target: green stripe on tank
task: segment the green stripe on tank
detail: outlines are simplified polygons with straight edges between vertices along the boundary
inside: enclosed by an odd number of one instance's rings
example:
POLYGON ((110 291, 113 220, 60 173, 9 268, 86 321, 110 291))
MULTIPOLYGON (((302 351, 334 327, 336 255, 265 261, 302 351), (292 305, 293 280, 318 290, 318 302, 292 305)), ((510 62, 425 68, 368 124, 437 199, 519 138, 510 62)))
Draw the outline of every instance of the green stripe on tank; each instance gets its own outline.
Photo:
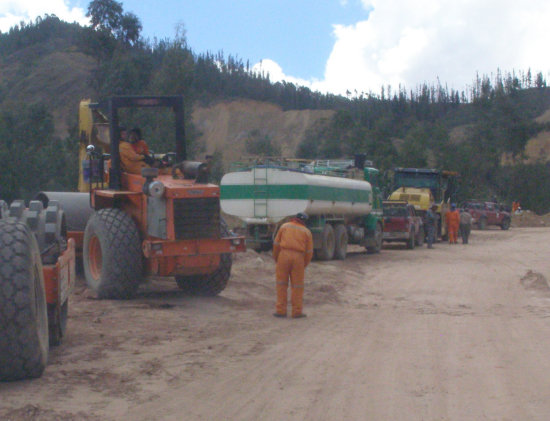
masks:
POLYGON ((365 190, 349 189, 333 187, 304 185, 305 184, 293 185, 248 185, 222 185, 220 188, 220 196, 222 200, 251 199, 279 199, 312 200, 363 203, 371 203, 371 192, 365 190))

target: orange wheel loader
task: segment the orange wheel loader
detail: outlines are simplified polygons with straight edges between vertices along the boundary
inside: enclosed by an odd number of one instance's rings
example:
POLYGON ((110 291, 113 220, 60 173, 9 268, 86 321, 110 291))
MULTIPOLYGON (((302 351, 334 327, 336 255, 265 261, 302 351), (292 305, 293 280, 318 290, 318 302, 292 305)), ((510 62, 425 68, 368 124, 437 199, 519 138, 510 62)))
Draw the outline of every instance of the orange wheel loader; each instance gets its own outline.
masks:
POLYGON ((60 201, 64 208, 68 209, 69 235, 81 245, 84 272, 87 284, 101 299, 124 299, 132 297, 147 275, 174 277, 180 288, 199 295, 217 295, 226 287, 230 275, 233 253, 245 250, 244 238, 232 235, 222 220, 220 213, 220 186, 208 183, 208 164, 187 160, 184 130, 184 102, 182 96, 117 96, 100 103, 80 102, 80 157, 83 163, 79 185, 80 193, 40 193, 40 199, 45 203, 53 199, 60 201), (146 109, 159 107, 171 109, 174 113, 175 151, 150 157, 155 163, 141 170, 141 175, 123 171, 119 150, 120 135, 119 114, 120 109, 137 108, 146 109), (83 194, 87 189, 89 193, 88 201, 83 194))

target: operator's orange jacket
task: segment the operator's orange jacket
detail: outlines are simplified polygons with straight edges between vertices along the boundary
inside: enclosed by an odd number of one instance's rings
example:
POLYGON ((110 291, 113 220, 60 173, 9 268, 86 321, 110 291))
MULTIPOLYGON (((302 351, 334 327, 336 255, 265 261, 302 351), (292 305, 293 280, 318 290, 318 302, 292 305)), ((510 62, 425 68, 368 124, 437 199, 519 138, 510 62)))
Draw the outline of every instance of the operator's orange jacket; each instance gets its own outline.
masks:
POLYGON ((144 161, 144 155, 138 154, 134 149, 131 143, 125 141, 121 141, 119 145, 119 151, 122 169, 123 171, 134 174, 141 174, 141 168, 149 167, 144 161))
POLYGON ((458 210, 454 210, 456 211, 447 211, 445 215, 447 226, 450 232, 451 231, 458 231, 460 222, 460 214, 458 210))
POLYGON ((304 267, 306 267, 311 261, 313 254, 313 244, 312 235, 309 229, 304 224, 295 219, 282 225, 278 232, 273 245, 273 255, 276 262, 282 249, 296 251, 304 254, 304 267))
POLYGON ((132 147, 137 154, 144 154, 149 155, 149 149, 147 143, 142 139, 134 143, 131 143, 132 147))

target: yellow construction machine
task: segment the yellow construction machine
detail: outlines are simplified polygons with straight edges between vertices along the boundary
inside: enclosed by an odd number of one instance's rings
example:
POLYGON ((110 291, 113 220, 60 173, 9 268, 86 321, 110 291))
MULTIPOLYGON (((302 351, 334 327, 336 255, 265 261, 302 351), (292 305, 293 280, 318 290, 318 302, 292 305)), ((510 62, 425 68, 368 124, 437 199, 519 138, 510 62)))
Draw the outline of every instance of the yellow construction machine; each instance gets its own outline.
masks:
POLYGON ((439 217, 437 235, 441 238, 446 238, 447 234, 445 219, 445 213, 450 209, 450 203, 454 201, 458 186, 458 173, 452 171, 433 169, 403 168, 394 168, 393 190, 388 199, 406 201, 414 206, 417 213, 423 217, 432 204, 436 204, 439 217))

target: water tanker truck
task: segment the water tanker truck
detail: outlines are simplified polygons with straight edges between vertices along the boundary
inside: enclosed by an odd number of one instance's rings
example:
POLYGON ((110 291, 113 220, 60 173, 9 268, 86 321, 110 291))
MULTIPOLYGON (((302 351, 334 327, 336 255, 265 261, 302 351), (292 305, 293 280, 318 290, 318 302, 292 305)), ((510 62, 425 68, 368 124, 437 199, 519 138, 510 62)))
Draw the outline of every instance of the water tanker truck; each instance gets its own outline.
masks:
POLYGON ((258 160, 254 162, 234 165, 234 170, 224 175, 221 181, 221 209, 227 214, 238 217, 243 223, 246 233, 247 246, 258 251, 270 249, 275 235, 280 225, 299 212, 306 212, 310 217, 307 224, 313 235, 315 258, 320 260, 345 259, 348 244, 357 244, 366 248, 368 252, 375 253, 381 251, 383 228, 381 195, 378 186, 378 170, 365 161, 364 156, 359 156, 352 160, 323 160, 311 161, 289 160, 258 160))

